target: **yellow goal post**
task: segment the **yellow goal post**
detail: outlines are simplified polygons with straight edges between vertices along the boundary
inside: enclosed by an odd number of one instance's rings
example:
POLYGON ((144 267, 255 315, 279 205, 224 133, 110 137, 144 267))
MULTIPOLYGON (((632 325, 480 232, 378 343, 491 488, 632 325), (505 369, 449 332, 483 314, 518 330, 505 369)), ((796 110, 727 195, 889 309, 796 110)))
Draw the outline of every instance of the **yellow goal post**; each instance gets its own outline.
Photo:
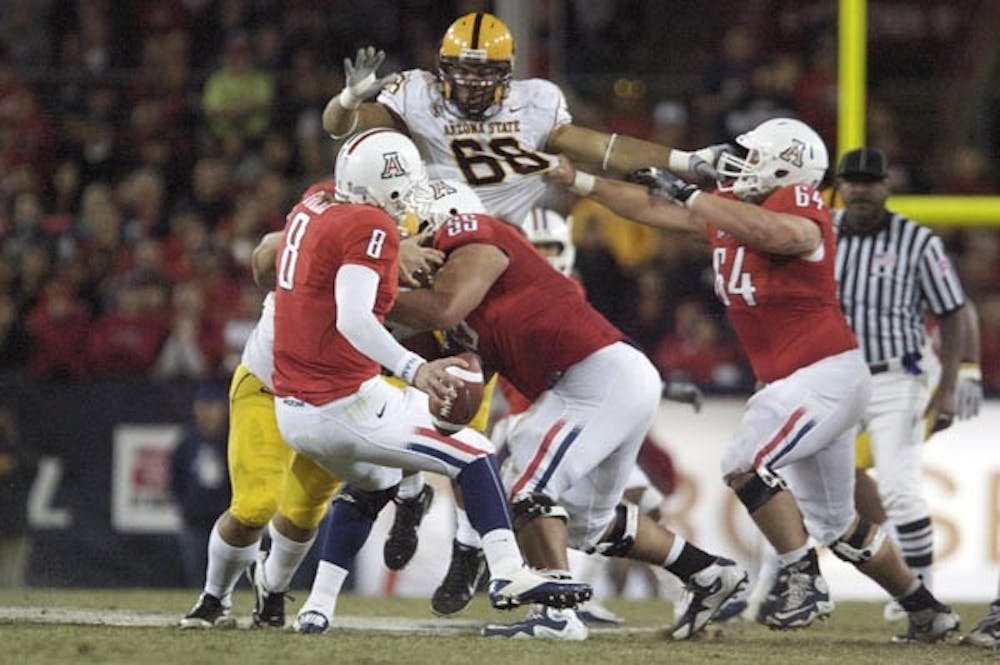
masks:
MULTIPOLYGON (((867 98, 867 0, 839 0, 838 33, 838 157, 848 151, 865 145, 867 98)), ((886 205, 891 209, 921 222, 942 226, 987 226, 1000 228, 1000 196, 904 195, 891 196, 886 205)))

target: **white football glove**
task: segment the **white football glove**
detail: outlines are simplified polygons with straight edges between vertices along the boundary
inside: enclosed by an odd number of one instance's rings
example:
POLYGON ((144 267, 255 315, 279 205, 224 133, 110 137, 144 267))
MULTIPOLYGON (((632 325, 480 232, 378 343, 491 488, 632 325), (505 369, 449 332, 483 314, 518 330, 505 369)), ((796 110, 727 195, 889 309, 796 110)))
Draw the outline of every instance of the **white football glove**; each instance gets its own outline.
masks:
POLYGON ((959 370, 955 391, 956 407, 956 415, 959 420, 966 420, 978 415, 983 398, 982 377, 980 367, 972 363, 963 363, 959 370))
POLYGON ((340 103, 345 109, 355 110, 366 100, 374 97, 392 80, 399 75, 395 72, 381 78, 376 77, 378 68, 386 59, 386 53, 382 50, 376 51, 375 47, 369 46, 358 49, 354 62, 348 58, 344 59, 345 80, 346 84, 339 96, 340 103))
POLYGON ((716 182, 719 178, 717 170, 717 164, 720 156, 724 153, 733 150, 733 145, 725 143, 711 145, 692 152, 673 149, 669 158, 669 169, 676 173, 680 173, 706 181, 716 182))

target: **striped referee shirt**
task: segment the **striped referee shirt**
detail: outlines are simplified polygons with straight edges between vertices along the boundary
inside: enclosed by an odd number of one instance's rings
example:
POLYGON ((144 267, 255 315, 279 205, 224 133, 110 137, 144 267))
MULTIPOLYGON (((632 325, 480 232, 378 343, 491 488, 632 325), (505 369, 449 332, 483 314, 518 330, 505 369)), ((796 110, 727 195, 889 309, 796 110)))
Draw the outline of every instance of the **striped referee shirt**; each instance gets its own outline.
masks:
POLYGON ((942 240, 929 229, 901 215, 886 211, 887 221, 878 231, 864 234, 853 233, 842 227, 845 211, 840 209, 833 218, 837 232, 836 276, 840 301, 849 324, 854 331, 867 362, 875 363, 922 351, 926 335, 923 318, 926 307, 938 317, 964 306, 965 296, 956 272, 945 252, 942 240))

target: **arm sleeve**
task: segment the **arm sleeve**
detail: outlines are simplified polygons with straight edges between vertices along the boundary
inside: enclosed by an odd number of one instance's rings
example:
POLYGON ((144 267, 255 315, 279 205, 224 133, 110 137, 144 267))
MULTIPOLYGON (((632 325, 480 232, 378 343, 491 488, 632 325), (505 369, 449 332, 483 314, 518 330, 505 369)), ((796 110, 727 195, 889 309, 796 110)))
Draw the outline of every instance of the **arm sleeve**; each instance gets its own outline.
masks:
POLYGON ((345 264, 338 270, 335 281, 335 296, 337 311, 336 327, 338 331, 360 352, 390 370, 397 376, 411 384, 419 366, 425 362, 422 357, 406 349, 381 325, 373 311, 380 279, 378 273, 369 267, 357 264, 345 264))
POLYGON ((939 236, 933 234, 927 243, 920 259, 919 270, 920 287, 924 297, 935 315, 942 315, 957 310, 965 304, 965 295, 956 272, 944 249, 944 245, 939 236))

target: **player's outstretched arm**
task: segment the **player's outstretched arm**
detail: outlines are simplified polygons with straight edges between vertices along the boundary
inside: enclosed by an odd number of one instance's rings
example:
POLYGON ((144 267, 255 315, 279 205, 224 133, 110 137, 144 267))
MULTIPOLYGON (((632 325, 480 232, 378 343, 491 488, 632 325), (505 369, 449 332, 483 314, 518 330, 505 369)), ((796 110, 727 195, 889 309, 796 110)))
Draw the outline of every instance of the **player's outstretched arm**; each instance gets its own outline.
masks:
POLYGON ((574 161, 586 164, 600 165, 604 171, 620 174, 628 173, 644 167, 653 166, 691 177, 714 180, 718 177, 714 165, 726 145, 712 146, 693 152, 685 151, 625 135, 607 133, 571 124, 565 124, 553 129, 545 146, 548 152, 565 154, 574 161))
POLYGON ((398 77, 396 72, 380 78, 376 75, 378 68, 385 60, 385 52, 370 46, 359 49, 353 62, 348 58, 344 59, 345 79, 345 88, 328 101, 322 115, 322 122, 325 131, 335 139, 340 139, 360 130, 381 126, 398 128, 399 120, 384 105, 365 101, 374 99, 386 84, 398 77))
POLYGON ((564 156, 560 154, 558 165, 546 174, 549 179, 569 188, 573 192, 581 196, 588 196, 597 200, 620 215, 646 225, 672 230, 695 232, 704 232, 703 223, 692 215, 688 210, 660 197, 652 196, 647 187, 592 175, 579 170, 564 156))
POLYGON ((816 223, 802 216, 772 211, 758 205, 711 195, 704 195, 698 187, 676 176, 656 168, 645 168, 628 175, 630 180, 648 187, 651 194, 689 210, 693 216, 704 224, 710 224, 735 237, 754 249, 774 254, 804 256, 814 252, 822 245, 822 235, 816 223))
POLYGON ((460 247, 451 252, 435 277, 432 288, 414 290, 399 294, 389 318, 416 329, 430 329, 451 328, 457 325, 481 303, 487 292, 508 266, 510 260, 500 249, 492 245, 476 243, 460 247))

